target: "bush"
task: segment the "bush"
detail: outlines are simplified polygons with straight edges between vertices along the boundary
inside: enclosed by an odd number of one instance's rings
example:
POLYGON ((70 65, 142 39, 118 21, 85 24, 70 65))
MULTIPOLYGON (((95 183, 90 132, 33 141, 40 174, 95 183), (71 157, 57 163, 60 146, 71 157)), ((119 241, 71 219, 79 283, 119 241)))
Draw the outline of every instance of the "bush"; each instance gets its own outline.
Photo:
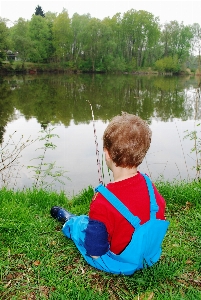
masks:
POLYGON ((180 70, 180 66, 179 61, 177 56, 173 56, 175 57, 165 57, 161 59, 156 61, 155 63, 155 67, 158 71, 163 73, 164 72, 178 73, 180 70))

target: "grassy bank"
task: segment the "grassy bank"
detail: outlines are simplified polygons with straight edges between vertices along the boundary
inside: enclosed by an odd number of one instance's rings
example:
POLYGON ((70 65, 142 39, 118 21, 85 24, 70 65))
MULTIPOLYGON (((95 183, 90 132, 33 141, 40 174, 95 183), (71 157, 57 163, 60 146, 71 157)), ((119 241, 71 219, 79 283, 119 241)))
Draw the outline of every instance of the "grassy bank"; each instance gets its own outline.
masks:
POLYGON ((201 299, 201 192, 201 183, 194 182, 190 184, 180 183, 173 184, 160 182, 156 184, 159 190, 166 200, 167 204, 167 217, 170 221, 170 227, 163 244, 163 254, 160 261, 154 266, 148 269, 142 270, 129 277, 119 276, 103 273, 87 265, 71 241, 64 237, 60 231, 61 225, 50 217, 49 210, 54 205, 61 205, 77 214, 86 214, 93 194, 92 187, 86 190, 69 201, 64 194, 34 190, 30 190, 14 192, 2 189, 0 193, 0 266, 1 273, 0 294, 0 300, 13 299, 106 299, 138 299, 142 300, 161 299, 201 299))
POLYGON ((61 64, 51 63, 47 64, 41 63, 33 63, 25 62, 23 65, 22 62, 14 62, 11 64, 8 62, 4 62, 1 68, 0 69, 0 74, 5 75, 9 75, 26 74, 30 74, 35 75, 33 74, 50 73, 57 73, 79 73, 79 70, 72 70, 74 69, 68 67, 61 64))
MULTIPOLYGON (((172 75, 175 73, 169 72, 160 72, 150 67, 146 67, 142 68, 134 69, 131 71, 117 71, 119 70, 113 71, 103 71, 95 70, 94 72, 91 70, 85 70, 79 69, 70 65, 66 63, 35 63, 25 62, 23 65, 20 61, 9 63, 11 62, 6 61, 5 60, 0 68, 0 74, 3 75, 11 75, 26 74, 30 74, 34 75, 43 73, 50 74, 59 74, 57 73, 66 74, 71 74, 76 73, 74 74, 87 73, 99 73, 122 74, 145 75, 172 75)), ((186 71, 181 71, 176 75, 195 75, 193 71, 192 73, 189 69, 184 70, 186 71)))

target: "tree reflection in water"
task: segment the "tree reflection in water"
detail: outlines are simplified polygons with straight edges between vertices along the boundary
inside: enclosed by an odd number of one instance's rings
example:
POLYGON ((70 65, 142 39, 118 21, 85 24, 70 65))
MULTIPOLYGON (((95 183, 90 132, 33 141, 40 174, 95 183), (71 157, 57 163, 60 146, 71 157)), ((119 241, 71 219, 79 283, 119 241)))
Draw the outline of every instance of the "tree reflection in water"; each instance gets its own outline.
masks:
MULTIPOLYGON (((0 127, 5 140, 14 128, 21 135, 31 135, 35 138, 44 124, 49 127, 54 126, 60 138, 56 141, 57 149, 48 154, 48 158, 66 169, 71 180, 66 182, 64 187, 55 185, 55 189, 63 188, 70 193, 77 192, 89 185, 96 186, 98 182, 92 119, 90 107, 86 100, 89 100, 93 108, 96 125, 100 157, 102 149, 102 135, 108 121, 114 116, 124 111, 138 115, 149 123, 153 131, 152 145, 145 160, 140 168, 143 172, 147 172, 155 180, 162 176, 168 180, 187 178, 188 173, 192 179, 195 171, 192 171, 193 159, 190 152, 191 146, 189 140, 183 140, 184 130, 192 128, 194 117, 194 90, 198 85, 197 79, 193 77, 169 77, 125 75, 107 75, 101 74, 94 75, 84 74, 82 75, 45 75, 5 78, 0 82, 1 101, 0 110, 0 127), (175 122, 176 122, 185 152, 187 163, 188 172, 184 163, 184 158, 176 129, 175 122)), ((30 145, 23 154, 23 165, 30 165, 30 160, 35 156, 35 150, 39 145, 30 145)), ((18 183, 19 188, 31 185, 30 173, 25 168, 21 173, 21 178, 18 183)), ((106 167, 104 171, 105 181, 109 179, 106 167)))

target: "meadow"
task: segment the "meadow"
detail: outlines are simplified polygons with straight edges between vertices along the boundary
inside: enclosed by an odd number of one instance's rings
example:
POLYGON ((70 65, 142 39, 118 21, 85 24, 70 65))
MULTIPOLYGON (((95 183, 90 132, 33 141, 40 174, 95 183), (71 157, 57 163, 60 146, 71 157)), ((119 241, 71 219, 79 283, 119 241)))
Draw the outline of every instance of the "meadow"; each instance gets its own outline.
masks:
POLYGON ((81 256, 72 241, 63 236, 61 232, 61 224, 50 217, 50 208, 55 205, 60 205, 76 214, 87 214, 93 193, 92 187, 82 190, 83 191, 69 200, 64 192, 59 193, 40 189, 27 189, 15 191, 4 188, 0 190, 0 296, 0 300, 37 299, 59 299, 124 300, 128 299, 145 300, 157 299, 165 300, 174 299, 197 300, 201 298, 201 188, 200 180, 189 182, 169 182, 159 181, 154 183, 167 202, 166 217, 171 222, 163 244, 163 252, 160 261, 152 267, 138 271, 131 276, 114 275, 97 270, 88 265, 81 256))

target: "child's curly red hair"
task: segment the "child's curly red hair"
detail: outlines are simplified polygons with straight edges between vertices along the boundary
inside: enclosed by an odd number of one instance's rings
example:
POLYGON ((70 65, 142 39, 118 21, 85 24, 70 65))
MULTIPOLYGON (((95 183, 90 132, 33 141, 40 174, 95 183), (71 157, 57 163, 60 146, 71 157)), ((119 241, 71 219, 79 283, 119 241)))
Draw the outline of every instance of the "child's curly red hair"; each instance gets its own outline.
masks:
POLYGON ((142 162, 150 146, 152 133, 147 123, 139 117, 128 113, 122 112, 122 115, 114 117, 109 124, 104 132, 103 139, 103 147, 106 148, 113 162, 118 166, 126 168, 130 168, 139 166, 142 162))

